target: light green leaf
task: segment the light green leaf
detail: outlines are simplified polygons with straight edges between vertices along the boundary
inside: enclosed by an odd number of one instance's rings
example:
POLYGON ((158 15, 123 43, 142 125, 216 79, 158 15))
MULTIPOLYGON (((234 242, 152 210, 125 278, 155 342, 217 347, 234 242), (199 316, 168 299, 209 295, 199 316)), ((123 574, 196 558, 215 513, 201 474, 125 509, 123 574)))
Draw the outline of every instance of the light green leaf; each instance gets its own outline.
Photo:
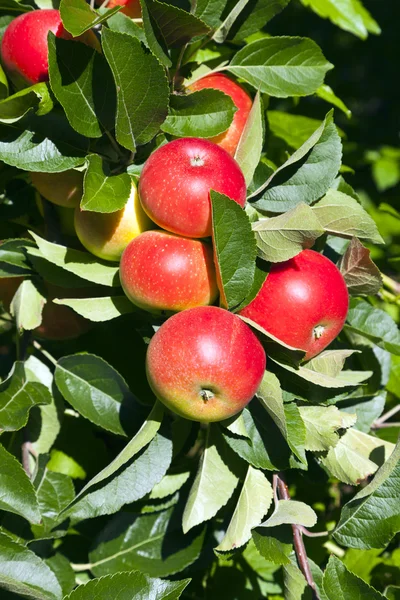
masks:
POLYGON ((260 161, 264 139, 263 104, 260 93, 257 92, 251 109, 244 128, 241 135, 235 154, 235 158, 244 174, 247 186, 249 186, 252 181, 256 168, 260 161))
POLYGON ((304 5, 309 7, 322 18, 329 18, 331 22, 343 29, 352 33, 362 39, 366 39, 369 33, 379 34, 381 30, 376 22, 367 10, 363 5, 360 0, 340 0, 340 2, 333 0, 301 0, 304 5))
POLYGON ((338 443, 340 438, 339 434, 339 430, 348 428, 355 424, 356 419, 355 415, 339 411, 337 407, 333 406, 324 407, 322 406, 300 406, 299 410, 305 426, 306 430, 305 449, 313 451, 327 451, 338 443))
POLYGON ((25 116, 30 110, 34 110, 38 116, 47 114, 53 107, 53 102, 49 93, 48 86, 44 83, 39 83, 22 90, 0 101, 0 122, 11 124, 25 116))
POLYGON ((312 209, 325 231, 331 234, 350 238, 354 236, 378 244, 384 243, 382 238, 379 233, 376 225, 374 221, 358 202, 350 196, 336 190, 330 189, 321 200, 314 205, 312 209))
POLYGON ((30 232, 37 244, 42 255, 48 260, 58 266, 84 279, 101 285, 116 286, 120 285, 118 276, 119 268, 96 258, 91 254, 49 242, 33 232, 30 232))
POLYGON ((0 532, 0 585, 4 588, 14 593, 19 597, 22 596, 39 600, 61 600, 62 596, 62 590, 53 571, 47 566, 45 562, 29 549, 22 545, 13 541, 7 536, 0 532))
POLYGON ((375 472, 384 460, 388 458, 393 450, 394 445, 388 442, 353 429, 349 429, 340 440, 335 447, 330 449, 326 457, 321 458, 321 462, 333 476, 337 477, 340 481, 353 485, 358 484, 367 477, 375 472))
POLYGON ((2 100, 7 97, 9 92, 9 88, 8 81, 3 69, 0 64, 0 100, 2 100))
POLYGON ((400 333, 395 322, 388 313, 371 305, 363 300, 355 299, 351 299, 347 320, 351 327, 346 328, 348 330, 366 338, 378 346, 396 355, 400 356, 400 333))
POLYGON ((75 494, 74 486, 71 478, 64 474, 52 472, 45 468, 38 482, 35 481, 37 498, 42 518, 40 526, 35 528, 35 534, 44 535, 48 534, 60 521, 59 514, 73 501, 75 494))
POLYGON ((18 361, 14 363, 10 376, 0 383, 0 433, 3 431, 15 431, 20 429, 26 425, 31 408, 38 405, 50 404, 51 400, 51 396, 50 392, 42 383, 29 381, 23 362, 18 361))
POLYGON ((186 482, 190 476, 190 471, 185 471, 176 473, 166 474, 163 478, 159 483, 155 485, 150 494, 149 499, 162 499, 172 495, 176 493, 186 482))
POLYGON ((307 598, 307 583, 305 578, 298 566, 295 557, 291 555, 290 561, 283 566, 283 573, 285 600, 302 600, 307 598))
POLYGON ((81 201, 80 206, 82 210, 93 211, 101 213, 112 213, 123 208, 131 195, 137 192, 131 188, 135 185, 127 172, 113 175, 111 175, 109 166, 97 154, 92 154, 87 157, 88 167, 84 179, 84 192, 81 201))
POLYGON ((363 246, 357 238, 353 237, 345 253, 340 260, 338 266, 345 280, 348 290, 351 295, 373 295, 377 293, 382 286, 382 277, 378 268, 370 257, 370 250, 363 246))
POLYGON ((341 544, 348 547, 369 549, 370 548, 381 548, 388 545, 395 533, 400 532, 400 509, 398 499, 399 495, 400 469, 400 441, 386 462, 380 467, 372 481, 352 498, 342 509, 339 522, 333 534, 334 538, 341 544))
POLYGON ((337 97, 331 87, 325 84, 324 84, 318 88, 316 92, 316 95, 325 101, 329 103, 338 108, 344 112, 349 119, 352 115, 350 108, 349 110, 347 107, 341 99, 337 97))
POLYGON ((10 310, 11 314, 15 317, 17 329, 21 332, 25 330, 33 330, 41 324, 42 320, 42 311, 46 301, 45 297, 40 292, 35 285, 30 279, 25 279, 19 287, 11 303, 10 310))
POLYGON ((321 125, 321 120, 316 119, 304 116, 276 110, 268 110, 267 115, 270 132, 276 137, 284 140, 287 145, 296 150, 306 142, 321 125))
POLYGON ((246 6, 250 0, 238 0, 235 4, 231 5, 232 8, 224 20, 219 27, 215 31, 212 39, 219 43, 223 44, 227 37, 232 26, 240 14, 246 6))
POLYGON ((301 203, 291 210, 279 216, 266 219, 262 219, 254 223, 252 227, 256 237, 258 251, 258 255, 266 261, 275 262, 283 262, 293 257, 306 248, 311 248, 314 244, 316 239, 322 235, 324 231, 318 219, 314 214, 312 209, 305 204, 301 203))
POLYGON ((130 302, 126 296, 110 296, 112 297, 88 298, 78 298, 56 299, 52 301, 56 304, 68 306, 83 317, 95 322, 102 322, 111 320, 125 314, 133 312, 135 309, 134 305, 130 302))
POLYGON ((290 564, 289 556, 293 550, 293 535, 291 527, 284 525, 270 528, 263 527, 253 530, 252 534, 254 542, 260 554, 268 561, 280 565, 290 564))
POLYGON ((1 466, 0 479, 0 487, 1 491, 0 502, 0 509, 4 511, 11 512, 21 516, 33 523, 39 523, 41 518, 37 499, 33 485, 19 462, 0 444, 0 462, 1 466))
POLYGON ((102 43, 105 56, 111 68, 114 77, 117 93, 116 138, 120 144, 131 151, 135 151, 136 145, 144 144, 150 141, 158 132, 160 126, 167 116, 168 111, 169 91, 168 82, 164 70, 155 57, 144 49, 138 39, 104 28, 102 36, 102 43), (136 73, 132 78, 132 71, 136 73), (129 69, 125 68, 129 64, 129 69))
POLYGON ((305 527, 313 527, 317 521, 317 516, 313 509, 305 503, 293 500, 279 500, 276 505, 274 511, 270 517, 259 526, 262 527, 274 527, 286 524, 290 524, 301 525, 305 527))
POLYGON ((231 28, 228 38, 236 42, 242 42, 251 35, 262 30, 265 26, 274 16, 278 14, 286 7, 290 0, 250 0, 246 5, 241 15, 235 22, 231 28))
POLYGON ((318 45, 312 40, 307 38, 282 36, 278 37, 263 38, 247 45, 236 53, 227 69, 238 77, 245 80, 257 90, 275 97, 302 96, 314 93, 323 82, 326 72, 333 67, 324 57, 318 45))
POLYGON ((231 124, 235 113, 237 109, 232 99, 221 91, 213 89, 206 89, 194 92, 187 95, 171 95, 169 113, 161 128, 162 131, 178 137, 197 137, 206 138, 213 137, 227 130, 231 124))
POLYGON ((214 425, 208 428, 206 443, 199 465, 197 473, 189 494, 183 515, 182 526, 184 534, 197 525, 212 518, 218 511, 223 506, 227 503, 236 487, 238 482, 238 478, 229 468, 225 463, 220 453, 220 442, 214 425))
POLYGON ((263 517, 267 512, 272 501, 273 495, 272 487, 270 483, 263 473, 249 465, 240 495, 234 512, 225 535, 221 543, 214 549, 222 552, 229 551, 243 546, 251 537, 251 529, 259 525, 263 517))
POLYGON ((371 587, 361 579, 346 569, 345 565, 335 556, 331 555, 323 577, 323 588, 329 600, 358 600, 362 598, 364 600, 380 600, 385 598, 381 594, 371 587))
POLYGON ((372 371, 352 371, 348 370, 342 371, 334 377, 314 370, 308 367, 307 362, 304 366, 300 366, 296 369, 288 365, 271 358, 275 362, 288 371, 309 382, 325 388, 339 388, 358 385, 373 375, 372 371))
POLYGON ((119 5, 106 11, 102 14, 97 13, 93 8, 83 0, 61 0, 60 5, 60 12, 64 27, 68 31, 75 37, 79 36, 86 31, 103 22, 110 16, 119 10, 119 5))
POLYGON ((310 360, 306 364, 307 368, 328 376, 329 377, 336 377, 341 373, 346 359, 356 353, 361 353, 357 350, 346 350, 326 350, 310 360))

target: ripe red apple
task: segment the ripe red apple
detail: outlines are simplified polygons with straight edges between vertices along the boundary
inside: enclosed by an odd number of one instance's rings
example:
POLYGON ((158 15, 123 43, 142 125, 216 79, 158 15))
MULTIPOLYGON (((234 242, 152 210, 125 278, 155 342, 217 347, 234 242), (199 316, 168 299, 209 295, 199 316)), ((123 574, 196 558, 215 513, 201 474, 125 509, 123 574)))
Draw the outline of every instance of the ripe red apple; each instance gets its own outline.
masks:
MULTIPOLYGON (((131 18, 141 18, 141 8, 139 0, 110 0, 107 5, 108 10, 117 6, 121 6, 125 7, 119 11, 131 18)), ((96 4, 99 5, 103 4, 103 0, 96 0, 96 4)))
POLYGON ((128 244, 122 256, 120 266, 120 280, 125 293, 134 304, 148 311, 162 314, 180 311, 198 306, 211 304, 216 300, 218 293, 212 247, 202 241, 178 236, 162 231, 155 230, 142 233, 128 244))
POLYGON ((210 194, 211 189, 224 194, 243 207, 246 201, 246 186, 244 176, 237 162, 223 149, 208 140, 196 138, 181 138, 168 143, 160 147, 149 157, 144 166, 139 181, 139 195, 144 209, 153 221, 164 229, 183 236, 197 238, 210 236, 212 232, 210 194))
POLYGON ((349 299, 346 284, 338 268, 326 257, 312 250, 304 250, 290 260, 273 265, 260 291, 254 300, 239 313, 254 321, 276 337, 289 345, 306 351, 306 361, 318 354, 332 342, 342 329, 348 312, 349 299))
POLYGON ((150 229, 154 225, 143 210, 138 198, 136 186, 132 185, 131 194, 124 208, 112 213, 101 213, 90 211, 82 211, 78 206, 75 210, 75 227, 76 233, 81 243, 91 253, 104 260, 119 261, 123 251, 130 241, 146 230, 150 229))
POLYGON ((71 40, 76 39, 99 50, 99 43, 93 31, 86 32, 77 38, 73 38, 63 27, 59 11, 55 9, 42 9, 24 13, 13 19, 6 29, 1 44, 1 55, 4 68, 15 85, 19 88, 29 86, 49 79, 48 66, 48 49, 47 40, 48 32, 51 31, 58 37, 71 40))
POLYGON ((188 87, 192 91, 197 91, 208 88, 219 90, 230 96, 238 110, 236 112, 232 122, 228 130, 211 139, 210 140, 226 150, 229 154, 234 155, 252 106, 252 100, 245 90, 235 82, 225 75, 220 73, 214 73, 201 78, 188 87))
POLYGON ((198 307, 178 313, 167 320, 158 330, 149 344, 146 359, 146 370, 149 383, 156 397, 174 412, 188 419, 203 422, 213 422, 231 417, 244 408, 253 397, 261 382, 266 367, 266 357, 262 345, 249 327, 234 314, 216 307, 198 307))
POLYGON ((83 194, 83 173, 73 169, 58 173, 51 173, 31 172, 31 178, 32 184, 42 196, 51 202, 59 206, 70 208, 74 208, 79 204, 83 194))

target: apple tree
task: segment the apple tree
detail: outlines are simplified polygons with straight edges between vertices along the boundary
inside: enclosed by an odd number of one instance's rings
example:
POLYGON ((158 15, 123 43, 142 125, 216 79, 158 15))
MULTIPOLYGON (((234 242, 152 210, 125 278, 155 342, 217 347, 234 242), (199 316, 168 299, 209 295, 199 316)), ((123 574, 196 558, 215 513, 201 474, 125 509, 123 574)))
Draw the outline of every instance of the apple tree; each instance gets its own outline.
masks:
POLYGON ((400 214, 397 208, 400 161, 396 126, 384 124, 397 99, 390 57, 385 55, 385 40, 396 39, 395 20, 377 6, 357 0, 137 0, 88 3, 84 0, 0 0, 1 67, 0 81, 0 598, 31 598, 40 600, 171 599, 375 600, 399 598, 400 452, 396 414, 400 407, 400 214), (195 410, 187 386, 196 386, 200 410, 195 410), (229 408, 206 408, 221 400, 220 385, 229 408), (199 324, 191 310, 210 319, 199 324), (391 81, 378 91, 379 76, 391 81))

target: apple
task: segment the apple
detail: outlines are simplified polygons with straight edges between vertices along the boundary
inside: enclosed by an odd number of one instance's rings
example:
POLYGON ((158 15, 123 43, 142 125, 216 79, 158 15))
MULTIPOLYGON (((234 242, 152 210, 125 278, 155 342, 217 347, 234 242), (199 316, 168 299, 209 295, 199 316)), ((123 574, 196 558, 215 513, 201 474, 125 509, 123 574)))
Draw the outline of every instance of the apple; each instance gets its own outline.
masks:
POLYGON ((33 185, 42 196, 49 201, 59 206, 70 208, 74 208, 79 205, 81 199, 83 194, 83 173, 73 169, 58 173, 53 173, 31 172, 30 176, 33 185))
POLYGON ((164 314, 180 311, 198 306, 211 304, 216 300, 218 293, 212 247, 200 240, 185 238, 163 231, 156 230, 144 232, 129 243, 122 255, 120 266, 120 280, 125 293, 130 300, 137 306, 148 311, 164 314))
POLYGON ((215 73, 204 76, 189 86, 189 90, 194 91, 198 91, 209 88, 219 90, 230 96, 237 109, 232 122, 228 130, 211 139, 210 140, 226 150, 230 154, 234 156, 237 147, 252 106, 252 99, 242 87, 225 75, 220 73, 215 73))
POLYGON ((197 138, 180 138, 163 145, 153 152, 145 163, 139 179, 139 195, 144 209, 152 220, 164 229, 183 236, 197 238, 210 236, 212 232, 211 207, 209 193, 211 189, 226 195, 244 208, 246 200, 246 183, 242 172, 236 161, 223 149, 208 140, 197 138))
POLYGON ((250 319, 261 326, 268 332, 289 345, 306 351, 305 361, 314 357, 330 344, 342 329, 347 316, 349 301, 348 291, 344 279, 337 267, 327 258, 317 252, 307 249, 285 262, 274 264, 256 298, 238 314, 250 319))
POLYGON ((217 307, 197 307, 178 313, 167 320, 156 332, 149 344, 146 357, 146 371, 149 384, 157 398, 175 413, 188 419, 203 422, 213 422, 229 418, 243 409, 253 397, 259 387, 265 370, 266 360, 264 349, 255 334, 237 315, 217 307))
MULTIPOLYGON (((139 0, 110 0, 107 4, 107 9, 113 8, 117 6, 121 6, 125 7, 120 10, 120 11, 129 17, 135 19, 141 17, 141 8, 139 0)), ((96 0, 96 4, 99 5, 103 4, 103 0, 96 0)))
POLYGON ((75 217, 74 221, 76 233, 83 246, 90 252, 99 258, 110 261, 119 261, 123 251, 130 241, 146 230, 150 229, 154 225, 143 210, 138 199, 136 186, 132 183, 132 192, 124 208, 112 213, 101 213, 81 210, 78 206, 75 210, 75 217))
POLYGON ((50 30, 58 37, 70 40, 74 39, 100 50, 100 45, 95 34, 91 31, 86 32, 77 38, 73 38, 71 34, 64 29, 59 11, 55 9, 42 9, 24 13, 13 19, 6 29, 1 44, 1 51, 2 63, 7 73, 17 88, 26 87, 41 82, 48 81, 49 77, 48 66, 48 52, 47 37, 50 30))

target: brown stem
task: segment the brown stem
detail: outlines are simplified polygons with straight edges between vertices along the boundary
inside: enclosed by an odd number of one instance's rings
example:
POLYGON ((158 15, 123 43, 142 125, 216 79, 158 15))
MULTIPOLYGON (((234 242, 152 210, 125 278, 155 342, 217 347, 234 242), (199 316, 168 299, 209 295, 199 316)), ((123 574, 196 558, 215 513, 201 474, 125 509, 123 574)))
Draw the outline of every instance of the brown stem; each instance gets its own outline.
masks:
MULTIPOLYGON (((292 525, 295 551, 300 568, 306 580, 312 591, 313 600, 320 600, 311 572, 304 544, 300 527, 297 525, 292 525)), ((290 500, 288 488, 282 473, 277 474, 277 485, 280 498, 284 500, 290 500)))
POLYGON ((21 447, 22 461, 22 465, 28 477, 31 478, 32 474, 30 468, 30 444, 28 432, 25 428, 23 432, 24 440, 21 447))
POLYGON ((398 404, 390 410, 385 413, 374 422, 373 425, 374 428, 379 425, 380 425, 385 422, 393 416, 398 412, 400 411, 400 404, 398 404))

